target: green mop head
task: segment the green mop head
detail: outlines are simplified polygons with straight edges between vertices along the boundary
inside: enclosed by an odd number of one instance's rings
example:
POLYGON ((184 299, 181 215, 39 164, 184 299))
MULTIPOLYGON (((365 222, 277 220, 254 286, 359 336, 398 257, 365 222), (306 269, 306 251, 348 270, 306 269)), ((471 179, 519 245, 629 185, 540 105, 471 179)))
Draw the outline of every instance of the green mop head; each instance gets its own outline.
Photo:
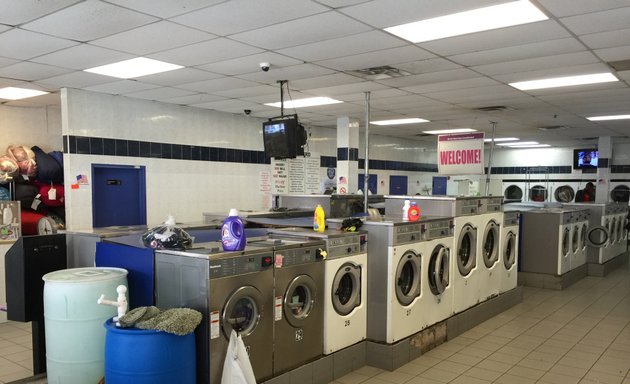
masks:
POLYGON ((148 307, 140 307, 133 309, 125 314, 119 319, 120 327, 124 328, 133 327, 138 322, 144 321, 157 316, 160 312, 159 308, 153 306, 148 307))
POLYGON ((141 329, 152 330, 158 330, 177 335, 182 336, 192 333, 202 320, 202 314, 195 310, 187 308, 173 308, 165 311, 152 318, 136 323, 135 326, 141 329))

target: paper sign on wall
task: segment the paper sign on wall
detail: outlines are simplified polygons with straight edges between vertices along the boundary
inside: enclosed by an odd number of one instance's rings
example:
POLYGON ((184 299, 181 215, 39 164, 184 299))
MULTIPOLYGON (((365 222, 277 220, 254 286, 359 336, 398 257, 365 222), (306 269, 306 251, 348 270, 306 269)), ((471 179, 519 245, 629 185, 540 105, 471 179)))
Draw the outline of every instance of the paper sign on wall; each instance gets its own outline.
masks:
POLYGON ((475 132, 475 133, 440 135, 438 138, 438 173, 447 175, 478 174, 484 174, 484 132, 475 132))

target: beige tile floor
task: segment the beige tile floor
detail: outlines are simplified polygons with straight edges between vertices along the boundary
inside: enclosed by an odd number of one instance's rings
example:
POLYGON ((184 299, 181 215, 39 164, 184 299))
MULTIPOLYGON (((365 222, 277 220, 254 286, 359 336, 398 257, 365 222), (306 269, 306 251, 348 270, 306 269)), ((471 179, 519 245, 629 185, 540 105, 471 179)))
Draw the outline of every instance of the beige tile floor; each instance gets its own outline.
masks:
MULTIPOLYGON (((551 383, 566 384, 581 383, 630 384, 630 269, 627 265, 604 278, 587 277, 563 291, 557 291, 525 287, 522 303, 436 348, 393 372, 366 366, 336 380, 333 384, 438 384, 442 383, 471 384, 501 383, 507 384, 551 383)), ((31 375, 30 324, 9 322, 0 324, 0 383, 5 383, 31 375)))

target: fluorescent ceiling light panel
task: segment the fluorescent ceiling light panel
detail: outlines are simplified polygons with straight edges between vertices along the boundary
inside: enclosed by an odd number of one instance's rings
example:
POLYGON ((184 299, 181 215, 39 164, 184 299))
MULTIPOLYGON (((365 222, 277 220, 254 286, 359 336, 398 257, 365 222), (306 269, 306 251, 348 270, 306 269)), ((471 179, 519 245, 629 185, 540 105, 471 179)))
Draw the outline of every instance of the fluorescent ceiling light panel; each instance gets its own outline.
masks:
POLYGON ((37 90, 21 88, 13 87, 6 87, 1 89, 0 90, 0 99, 17 100, 48 94, 49 92, 37 90))
MULTIPOLYGON (((284 104, 284 108, 296 108, 316 106, 327 105, 332 104, 343 103, 341 101, 326 97, 312 97, 314 98, 309 98, 293 100, 285 101, 284 104)), ((281 108, 281 102, 276 102, 274 103, 267 103, 264 105, 281 108)))
POLYGON ((538 148, 551 147, 551 145, 547 144, 534 144, 530 145, 516 145, 508 146, 508 148, 538 148))
POLYGON ((401 125, 406 124, 425 123, 430 121, 428 120, 427 120, 419 118, 405 118, 403 119, 399 119, 385 120, 375 121, 369 122, 372 124, 381 126, 386 125, 401 125))
POLYGON ((525 145, 536 145, 540 143, 533 141, 527 141, 525 142, 513 142, 503 143, 499 143, 496 145, 502 146, 506 146, 525 145))
POLYGON ((520 90, 529 90, 551 88, 581 85, 618 81, 619 80, 611 73, 599 73, 595 74, 572 76, 552 78, 519 82, 509 83, 509 85, 520 90))
POLYGON ((430 131, 421 131, 424 133, 437 135, 446 134, 459 133, 476 132, 476 130, 475 129, 467 128, 457 128, 453 129, 434 130, 430 131))
MULTIPOLYGON (((517 138, 495 138, 494 141, 495 143, 498 142, 516 141, 520 139, 517 138)), ((483 140, 485 141, 483 142, 492 142, 493 140, 492 138, 487 138, 483 140)))
POLYGON ((110 64, 83 70, 84 71, 103 75, 125 79, 134 78, 183 68, 183 66, 178 65, 141 57, 132 59, 110 64))
POLYGON ((520 0, 448 15, 390 27, 384 30, 414 43, 419 43, 449 37, 529 23, 549 19, 546 15, 528 1, 520 0))
POLYGON ((593 121, 602 121, 613 120, 630 119, 630 115, 610 115, 608 116, 599 116, 587 117, 588 120, 593 121))

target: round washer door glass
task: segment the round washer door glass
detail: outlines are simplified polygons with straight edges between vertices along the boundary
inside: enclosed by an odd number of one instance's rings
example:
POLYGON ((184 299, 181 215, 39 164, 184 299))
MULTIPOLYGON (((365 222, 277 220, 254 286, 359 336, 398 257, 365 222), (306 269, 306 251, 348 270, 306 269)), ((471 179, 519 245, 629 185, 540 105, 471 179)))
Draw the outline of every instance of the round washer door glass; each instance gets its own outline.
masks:
POLYGON ((457 245, 457 264, 460 275, 467 276, 476 265, 476 246, 477 230, 469 224, 467 224, 462 228, 457 245))
POLYGON ((606 247, 608 244, 609 236, 607 228, 602 226, 597 226, 595 227, 589 228, 587 238, 587 243, 591 246, 598 248, 606 247))
POLYGON ((484 232, 483 243, 483 250, 482 248, 484 264, 489 268, 493 267, 498 260, 499 250, 498 251, 499 235, 499 227, 497 223, 491 220, 486 227, 484 232))
POLYGON ((316 298, 317 292, 316 286, 314 281, 309 275, 299 275, 293 279, 286 289, 283 302, 284 312, 286 318, 289 323, 294 326, 301 326, 302 322, 308 317, 313 309, 316 298))
POLYGON ((263 295, 259 290, 251 286, 243 286, 236 290, 227 300, 222 315, 222 326, 224 337, 228 340, 232 329, 244 337, 248 336, 254 332, 262 315, 261 307, 262 309, 263 295))
POLYGON ((427 272, 428 274, 429 284, 431 292, 435 295, 441 295, 450 284, 449 267, 449 249, 439 243, 433 250, 430 256, 429 267, 427 272))
POLYGON ((331 298, 335 311, 339 314, 343 316, 350 314, 355 308, 361 304, 361 267, 351 263, 345 263, 337 271, 334 278, 331 292, 332 296, 331 298))
POLYGON ((412 251, 406 251, 403 255, 398 264, 395 276, 395 290, 397 299, 401 305, 406 306, 412 303, 414 299, 420 295, 421 291, 421 256, 412 251))
POLYGON ((565 228, 563 232, 562 239, 562 255, 566 257, 569 253, 570 249, 571 233, 571 229, 569 228, 565 228))
POLYGON ((580 237, 580 226, 576 225, 574 225, 572 231, 572 252, 575 253, 579 250, 580 242, 579 235, 580 237))
POLYGON ((502 252, 503 252, 504 266, 508 270, 514 265, 516 258, 516 234, 510 230, 506 235, 505 243, 502 252))
POLYGON ((588 228, 588 224, 584 223, 583 223, 580 230, 580 248, 584 250, 587 246, 587 240, 588 228))
POLYGON ((613 218, 609 223, 608 230, 610 237, 610 243, 613 244, 616 242, 616 218, 613 218))

